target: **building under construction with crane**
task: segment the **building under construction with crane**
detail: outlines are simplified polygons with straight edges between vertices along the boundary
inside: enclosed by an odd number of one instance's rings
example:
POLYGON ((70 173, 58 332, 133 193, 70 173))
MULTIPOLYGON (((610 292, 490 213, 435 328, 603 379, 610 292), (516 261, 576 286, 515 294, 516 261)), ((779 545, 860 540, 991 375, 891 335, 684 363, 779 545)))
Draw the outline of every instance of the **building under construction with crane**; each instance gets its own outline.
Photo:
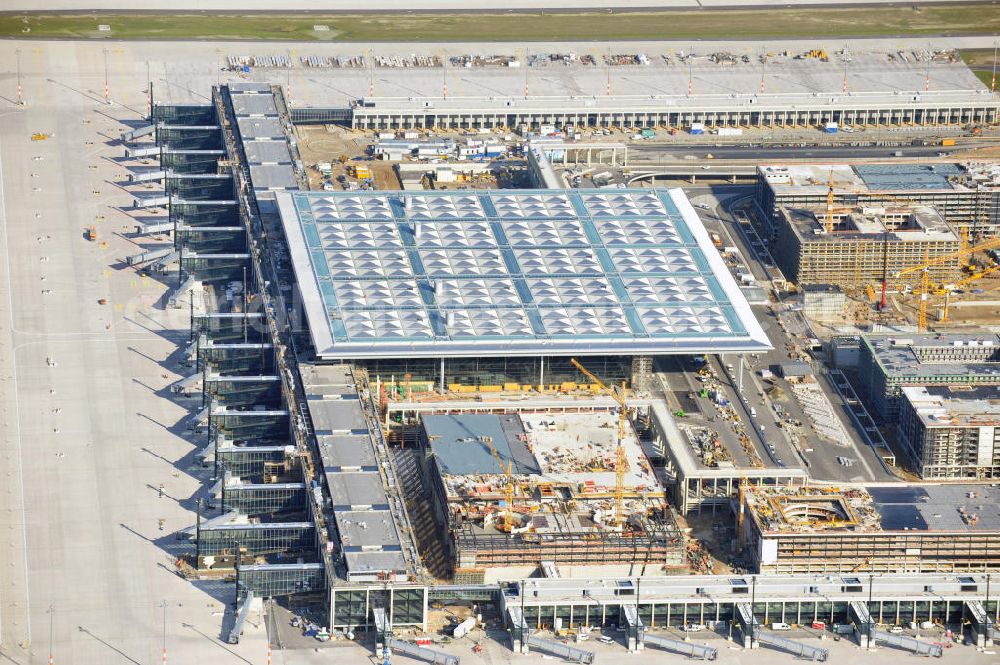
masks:
POLYGON ((424 415, 422 422, 420 446, 437 519, 448 547, 456 578, 468 582, 492 581, 510 573, 511 566, 534 570, 544 561, 558 566, 564 576, 574 576, 574 568, 607 565, 629 574, 655 574, 685 566, 684 543, 667 504, 665 494, 630 427, 624 430, 624 439, 619 443, 614 413, 569 413, 424 415))
POLYGON ((1000 493, 993 485, 899 485, 843 488, 820 486, 747 487, 742 493, 741 514, 741 542, 753 567, 760 573, 814 573, 987 572, 1000 570, 1000 520, 995 509, 1000 493))
POLYGON ((904 270, 927 263, 928 278, 937 284, 959 279, 961 239, 934 208, 922 205, 892 204, 878 207, 841 208, 820 206, 779 208, 776 229, 776 244, 783 250, 776 253, 776 259, 786 278, 799 285, 830 284, 850 289, 886 282, 889 289, 896 290, 919 281, 920 275, 898 275, 904 270))
POLYGON ((755 199, 765 214, 765 222, 772 237, 779 227, 782 207, 824 208, 830 206, 839 209, 878 209, 908 205, 933 207, 957 234, 965 234, 971 242, 996 236, 1000 231, 1000 171, 994 162, 934 163, 895 160, 891 163, 763 165, 758 166, 755 199))

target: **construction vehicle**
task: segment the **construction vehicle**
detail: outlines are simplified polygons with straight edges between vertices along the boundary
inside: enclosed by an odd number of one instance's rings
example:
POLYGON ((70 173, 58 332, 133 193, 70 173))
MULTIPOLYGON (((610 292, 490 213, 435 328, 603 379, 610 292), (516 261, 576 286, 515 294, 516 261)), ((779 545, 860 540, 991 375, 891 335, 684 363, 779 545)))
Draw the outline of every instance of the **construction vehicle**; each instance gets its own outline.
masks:
POLYGON ((94 225, 90 225, 88 229, 86 234, 87 240, 93 242, 97 239, 96 229, 94 225))
POLYGON ((624 445, 625 436, 628 425, 628 410, 627 403, 628 391, 623 380, 621 387, 610 388, 575 359, 571 357, 570 362, 589 379, 618 404, 617 438, 615 472, 616 480, 614 495, 615 514, 614 519, 615 526, 623 528, 625 524, 624 507, 624 477, 628 463, 624 445))
POLYGON ((48 139, 53 135, 45 133, 34 133, 31 137, 31 141, 43 141, 48 139))

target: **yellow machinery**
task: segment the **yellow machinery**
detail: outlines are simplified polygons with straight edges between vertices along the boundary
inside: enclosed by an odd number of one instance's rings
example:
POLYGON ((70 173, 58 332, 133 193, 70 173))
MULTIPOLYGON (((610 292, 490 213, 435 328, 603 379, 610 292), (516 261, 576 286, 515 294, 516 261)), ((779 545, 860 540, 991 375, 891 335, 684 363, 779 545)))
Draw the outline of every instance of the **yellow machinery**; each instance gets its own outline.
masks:
POLYGON ((957 256, 964 257, 969 256, 979 251, 983 251, 1000 246, 1000 238, 993 239, 974 245, 928 260, 925 252, 925 260, 922 264, 910 267, 896 273, 894 277, 899 278, 910 274, 921 273, 921 284, 918 292, 920 296, 918 319, 918 331, 925 331, 927 320, 927 296, 931 289, 928 268, 947 262, 957 256))
POLYGON ((628 391, 624 384, 615 390, 607 386, 574 358, 571 358, 571 364, 579 370, 619 405, 618 413, 616 459, 615 469, 616 481, 614 493, 615 513, 614 522, 616 526, 624 527, 625 518, 624 513, 624 477, 628 463, 624 445, 625 436, 628 424, 628 414, 627 401, 628 391))
POLYGON ((503 514, 502 530, 509 533, 513 528, 515 524, 515 520, 513 510, 513 502, 516 486, 516 482, 513 472, 513 465, 512 461, 505 462, 497 450, 491 436, 484 436, 483 439, 499 466, 505 477, 504 493, 505 499, 505 507, 503 514))

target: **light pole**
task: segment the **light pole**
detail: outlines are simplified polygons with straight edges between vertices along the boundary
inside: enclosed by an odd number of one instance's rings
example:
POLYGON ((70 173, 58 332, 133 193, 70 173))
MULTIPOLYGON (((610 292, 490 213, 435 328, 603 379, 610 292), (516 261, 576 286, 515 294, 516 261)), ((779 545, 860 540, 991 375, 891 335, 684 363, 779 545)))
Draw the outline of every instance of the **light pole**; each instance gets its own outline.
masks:
POLYGON ((103 51, 104 59, 104 95, 106 104, 111 104, 111 101, 109 93, 109 86, 108 63, 108 49, 105 48, 103 51))
POLYGON ((49 626, 49 665, 53 665, 54 661, 53 648, 53 632, 54 610, 54 606, 50 605, 46 613, 49 614, 50 619, 49 626))
POLYGON ((17 88, 17 103, 20 107, 24 105, 23 96, 23 92, 21 74, 21 49, 16 50, 17 88))
POLYGON ((162 636, 162 661, 163 665, 166 665, 167 661, 166 638, 166 615, 167 603, 164 599, 161 604, 163 611, 162 636))
POLYGON ((995 43, 994 51, 993 68, 992 72, 991 87, 991 92, 996 92, 996 83, 997 61, 997 55, 998 47, 995 43))

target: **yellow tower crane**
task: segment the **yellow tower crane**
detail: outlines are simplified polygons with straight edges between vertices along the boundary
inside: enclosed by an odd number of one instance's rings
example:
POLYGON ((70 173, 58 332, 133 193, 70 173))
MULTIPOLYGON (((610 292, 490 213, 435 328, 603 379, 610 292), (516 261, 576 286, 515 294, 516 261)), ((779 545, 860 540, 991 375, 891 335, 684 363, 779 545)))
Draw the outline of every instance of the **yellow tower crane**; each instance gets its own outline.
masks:
POLYGON ((513 465, 512 461, 504 461, 495 446, 491 436, 483 436, 482 440, 486 445, 497 462, 501 470, 505 477, 504 494, 505 498, 505 507, 503 514, 502 530, 510 532, 514 526, 515 520, 513 510, 513 502, 516 489, 516 480, 513 473, 513 465))
POLYGON ((623 380, 622 386, 609 387, 587 369, 574 358, 571 358, 571 364, 598 386, 619 405, 618 413, 617 434, 616 459, 615 469, 616 481, 614 492, 615 515, 614 522, 615 526, 624 528, 625 518, 624 511, 624 477, 628 464, 624 443, 628 422, 628 412, 627 403, 628 391, 623 380))
POLYGON ((930 289, 929 268, 949 261, 957 256, 964 257, 971 256, 977 252, 995 248, 1000 246, 1000 238, 994 238, 987 241, 963 248, 957 251, 942 255, 928 260, 925 253, 925 261, 921 264, 904 269, 894 274, 897 279, 910 274, 921 273, 921 285, 919 289, 920 300, 918 313, 918 331, 925 331, 927 319, 927 296, 930 289))

